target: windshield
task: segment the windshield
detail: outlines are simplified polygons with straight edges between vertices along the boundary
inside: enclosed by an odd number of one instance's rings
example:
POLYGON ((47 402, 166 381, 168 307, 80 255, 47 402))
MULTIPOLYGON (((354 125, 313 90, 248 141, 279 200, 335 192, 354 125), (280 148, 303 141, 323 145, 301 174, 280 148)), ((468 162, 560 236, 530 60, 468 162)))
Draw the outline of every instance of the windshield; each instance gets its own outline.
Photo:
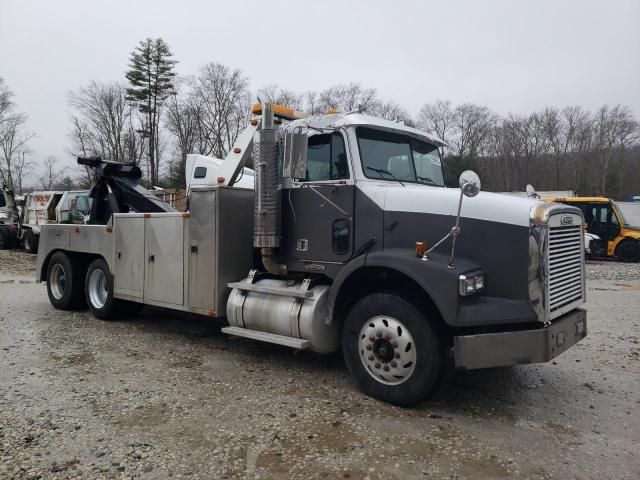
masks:
POLYGON ((620 209, 619 205, 614 202, 613 203, 614 209, 623 225, 628 225, 628 223, 623 213, 621 207, 620 209))
POLYGON ((438 147, 404 135, 359 127, 357 132, 360 155, 365 176, 369 178, 381 179, 404 182, 413 182, 444 187, 444 182, 440 155, 438 147))
POLYGON ((627 226, 634 229, 640 229, 640 204, 622 202, 624 203, 614 203, 614 207, 623 225, 627 226))

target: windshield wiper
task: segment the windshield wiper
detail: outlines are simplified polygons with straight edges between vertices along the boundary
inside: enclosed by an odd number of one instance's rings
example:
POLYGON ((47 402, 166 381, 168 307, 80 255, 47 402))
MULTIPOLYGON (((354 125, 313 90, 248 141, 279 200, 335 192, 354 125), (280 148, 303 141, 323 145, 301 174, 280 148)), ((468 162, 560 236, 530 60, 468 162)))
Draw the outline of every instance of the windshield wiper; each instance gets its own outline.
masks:
POLYGON ((417 176, 417 179, 421 181, 430 183, 432 185, 437 186, 437 185, 434 180, 428 177, 417 176))
POLYGON ((380 174, 385 174, 389 176, 394 180, 400 183, 403 187, 405 186, 403 182, 392 174, 391 172, 387 170, 369 166, 365 168, 368 169, 380 174))

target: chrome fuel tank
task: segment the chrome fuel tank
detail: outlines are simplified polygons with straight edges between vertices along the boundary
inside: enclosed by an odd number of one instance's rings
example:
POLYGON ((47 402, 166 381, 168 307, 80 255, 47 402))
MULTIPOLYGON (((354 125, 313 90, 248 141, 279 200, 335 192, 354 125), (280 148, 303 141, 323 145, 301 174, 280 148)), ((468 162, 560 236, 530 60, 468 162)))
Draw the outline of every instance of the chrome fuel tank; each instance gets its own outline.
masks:
POLYGON ((312 294, 304 299, 294 295, 301 290, 302 283, 273 279, 265 279, 252 284, 279 293, 270 293, 233 289, 227 303, 227 321, 232 326, 311 341, 311 350, 320 353, 331 353, 339 348, 339 326, 334 323, 327 325, 329 286, 323 285, 314 286, 307 291, 312 294))

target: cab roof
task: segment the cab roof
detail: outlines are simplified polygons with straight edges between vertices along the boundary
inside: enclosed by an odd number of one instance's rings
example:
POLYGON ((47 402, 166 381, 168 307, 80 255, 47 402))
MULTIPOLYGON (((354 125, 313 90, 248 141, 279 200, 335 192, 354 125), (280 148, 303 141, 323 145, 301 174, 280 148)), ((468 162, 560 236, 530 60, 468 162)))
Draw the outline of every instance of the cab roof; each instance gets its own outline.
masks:
POLYGON ((403 123, 389 120, 360 113, 337 113, 333 114, 328 114, 312 116, 292 121, 281 127, 285 130, 291 130, 297 127, 310 128, 337 128, 347 126, 365 126, 381 130, 404 134, 440 147, 448 146, 445 142, 421 130, 408 126, 403 123))

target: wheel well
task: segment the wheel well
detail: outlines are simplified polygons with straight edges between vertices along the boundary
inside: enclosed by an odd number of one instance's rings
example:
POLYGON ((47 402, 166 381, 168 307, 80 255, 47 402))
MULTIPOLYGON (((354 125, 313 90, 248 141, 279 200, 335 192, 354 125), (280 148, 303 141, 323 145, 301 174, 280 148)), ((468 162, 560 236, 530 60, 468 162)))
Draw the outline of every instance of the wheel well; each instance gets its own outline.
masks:
POLYGON ((43 262, 42 267, 40 273, 40 281, 47 281, 46 275, 47 277, 48 266, 51 258, 54 254, 58 252, 62 252, 66 255, 73 261, 78 261, 82 267, 84 272, 88 268, 89 264, 95 259, 104 257, 98 254, 90 253, 69 251, 61 249, 56 249, 49 252, 49 253, 43 262))
POLYGON ((336 298, 334 309, 333 321, 342 324, 352 307, 362 298, 367 295, 378 292, 394 293, 415 305, 420 311, 430 314, 430 318, 434 320, 434 326, 440 331, 448 335, 450 329, 443 320, 439 310, 427 292, 417 283, 408 276, 396 270, 384 267, 365 267, 354 272, 344 281, 336 298))

